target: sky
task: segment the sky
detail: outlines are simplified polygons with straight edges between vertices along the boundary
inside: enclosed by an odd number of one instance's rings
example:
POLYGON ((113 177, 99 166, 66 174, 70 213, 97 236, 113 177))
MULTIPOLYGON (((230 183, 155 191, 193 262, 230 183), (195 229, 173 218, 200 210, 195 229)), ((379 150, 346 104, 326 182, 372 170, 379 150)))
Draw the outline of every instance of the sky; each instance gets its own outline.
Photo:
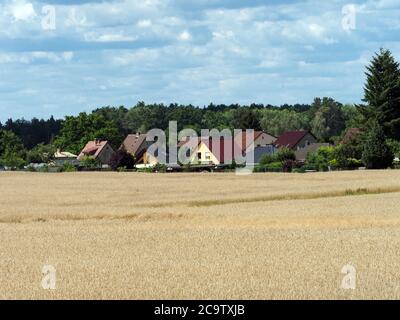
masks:
POLYGON ((259 103, 279 105, 286 103, 311 103, 315 97, 329 96, 343 103, 358 103, 362 100, 365 67, 380 47, 391 49, 396 59, 400 60, 400 0, 356 0, 350 1, 292 0, 122 0, 108 1, 82 0, 0 0, 0 122, 10 118, 48 118, 51 114, 58 118, 109 105, 130 107, 141 101, 148 103, 178 103, 202 106, 212 103, 241 104, 259 103))

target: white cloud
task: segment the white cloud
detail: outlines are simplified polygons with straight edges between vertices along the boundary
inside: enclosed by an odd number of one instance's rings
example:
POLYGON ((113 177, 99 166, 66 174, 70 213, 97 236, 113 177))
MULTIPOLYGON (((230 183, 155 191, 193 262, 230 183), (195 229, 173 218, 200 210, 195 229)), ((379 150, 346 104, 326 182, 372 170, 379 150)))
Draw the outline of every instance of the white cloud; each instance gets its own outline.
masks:
POLYGON ((19 53, 14 52, 8 53, 0 53, 0 64, 8 64, 12 63, 25 64, 30 64, 30 63, 43 60, 55 63, 62 62, 67 62, 72 60, 74 56, 74 52, 64 52, 58 53, 54 52, 35 51, 31 52, 27 52, 19 53))
POLYGON ((137 40, 137 36, 131 36, 125 35, 118 33, 114 33, 99 34, 92 32, 90 33, 86 33, 84 36, 84 40, 88 42, 103 42, 101 43, 114 42, 133 41, 137 40))
POLYGON ((145 20, 141 20, 137 22, 137 26, 140 28, 148 28, 152 26, 152 21, 148 19, 143 19, 145 20))
POLYGON ((183 32, 179 34, 178 39, 182 41, 188 41, 192 39, 192 37, 190 33, 186 30, 184 31, 183 32))
POLYGON ((24 0, 13 0, 13 1, 8 7, 8 9, 11 14, 15 20, 16 21, 26 21, 36 16, 36 13, 34 9, 33 4, 24 0))

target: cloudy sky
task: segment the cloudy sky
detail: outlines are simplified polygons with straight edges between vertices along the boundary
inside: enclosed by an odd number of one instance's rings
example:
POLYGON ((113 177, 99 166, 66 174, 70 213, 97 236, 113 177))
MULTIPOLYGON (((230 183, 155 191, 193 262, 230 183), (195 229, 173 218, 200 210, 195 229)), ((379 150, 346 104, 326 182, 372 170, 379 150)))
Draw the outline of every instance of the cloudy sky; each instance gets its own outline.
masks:
POLYGON ((380 47, 390 48, 396 57, 400 59, 400 0, 329 1, 311 0, 296 1, 282 0, 119 0, 112 1, 78 0, 1 0, 0 8, 0 122, 8 118, 64 116, 106 105, 131 106, 140 101, 205 105, 209 103, 268 103, 272 104, 295 103, 310 103, 315 96, 330 96, 344 103, 361 101, 364 78, 364 67, 380 47))

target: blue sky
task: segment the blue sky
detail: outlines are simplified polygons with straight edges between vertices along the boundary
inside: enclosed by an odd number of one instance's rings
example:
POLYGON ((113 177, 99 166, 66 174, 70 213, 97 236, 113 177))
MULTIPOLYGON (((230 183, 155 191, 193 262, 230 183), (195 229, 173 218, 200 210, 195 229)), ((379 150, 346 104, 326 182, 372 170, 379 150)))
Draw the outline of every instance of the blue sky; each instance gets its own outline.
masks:
POLYGON ((295 103, 311 103, 315 96, 330 96, 344 103, 358 103, 363 95, 364 67, 380 47, 389 48, 400 59, 400 0, 329 1, 311 0, 300 1, 256 0, 118 0, 114 1, 16 0, 1 0, 0 8, 0 122, 8 118, 61 117, 107 105, 133 106, 139 101, 205 105, 209 103, 268 103, 272 104, 295 103), (55 14, 55 24, 49 26, 47 18, 52 9, 55 14))

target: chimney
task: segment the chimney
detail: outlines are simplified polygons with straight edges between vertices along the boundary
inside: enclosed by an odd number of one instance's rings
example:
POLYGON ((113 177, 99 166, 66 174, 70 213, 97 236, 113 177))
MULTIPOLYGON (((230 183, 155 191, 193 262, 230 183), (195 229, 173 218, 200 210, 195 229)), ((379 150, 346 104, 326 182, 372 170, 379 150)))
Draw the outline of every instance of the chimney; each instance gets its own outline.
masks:
POLYGON ((100 139, 99 138, 95 138, 95 144, 96 146, 100 145, 100 139))

